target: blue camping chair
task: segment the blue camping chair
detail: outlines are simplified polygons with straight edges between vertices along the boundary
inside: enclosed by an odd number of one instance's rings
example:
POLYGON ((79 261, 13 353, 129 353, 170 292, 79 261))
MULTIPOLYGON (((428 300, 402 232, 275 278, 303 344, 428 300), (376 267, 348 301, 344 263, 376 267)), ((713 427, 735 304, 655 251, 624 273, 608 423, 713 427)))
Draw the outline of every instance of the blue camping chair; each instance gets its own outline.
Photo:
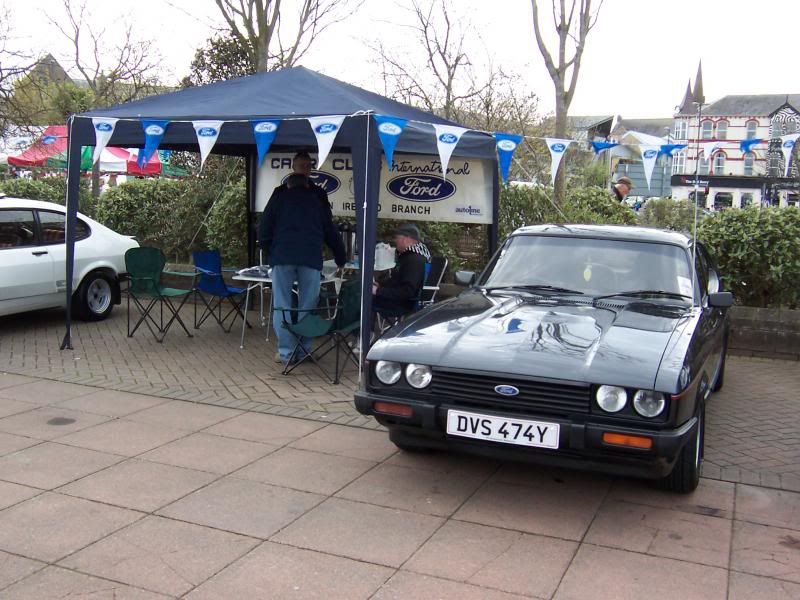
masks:
POLYGON ((223 278, 223 272, 220 252, 215 250, 193 252, 192 257, 195 268, 200 276, 194 290, 195 294, 194 325, 195 329, 199 328, 209 317, 213 317, 220 326, 226 333, 230 332, 237 316, 241 317, 245 323, 249 327, 242 309, 242 295, 246 292, 245 288, 232 287, 227 285, 223 278), (202 313, 198 319, 198 298, 203 302, 204 308, 202 313), (227 302, 230 306, 228 311, 223 317, 223 305, 227 302), (210 301, 205 297, 210 295, 210 301), (225 324, 230 318, 230 324, 225 324))

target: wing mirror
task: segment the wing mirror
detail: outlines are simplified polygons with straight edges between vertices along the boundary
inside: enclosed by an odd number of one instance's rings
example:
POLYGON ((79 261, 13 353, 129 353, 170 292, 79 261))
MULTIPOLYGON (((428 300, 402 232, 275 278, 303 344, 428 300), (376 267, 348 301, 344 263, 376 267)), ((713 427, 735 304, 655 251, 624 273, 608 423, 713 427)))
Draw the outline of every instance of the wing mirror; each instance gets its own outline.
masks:
POLYGON ((715 293, 708 294, 708 302, 709 306, 717 308, 727 308, 733 306, 733 296, 731 292, 719 292, 715 293))
POLYGON ((476 280, 476 276, 475 272, 469 271, 456 271, 454 276, 456 284, 463 286, 469 286, 473 284, 476 280))

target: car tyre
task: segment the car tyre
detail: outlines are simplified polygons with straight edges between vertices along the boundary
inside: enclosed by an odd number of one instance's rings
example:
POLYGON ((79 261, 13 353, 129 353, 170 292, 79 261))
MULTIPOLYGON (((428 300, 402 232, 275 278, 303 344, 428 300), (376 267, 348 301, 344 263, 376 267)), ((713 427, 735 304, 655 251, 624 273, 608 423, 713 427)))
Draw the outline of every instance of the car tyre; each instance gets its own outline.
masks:
POLYGON ((412 440, 411 436, 404 435, 400 432, 394 429, 389 429, 389 437, 391 442, 399 449, 404 452, 413 453, 417 454, 430 452, 430 449, 412 440))
POLYGON ((88 274, 81 283, 78 289, 75 300, 75 315, 82 320, 91 321, 97 321, 104 320, 112 311, 114 304, 114 291, 115 282, 111 276, 100 271, 95 271, 88 274))
POLYGON ((660 487, 668 491, 685 494, 693 491, 698 487, 704 452, 705 414, 705 404, 703 401, 697 416, 697 423, 694 436, 683 447, 676 461, 672 473, 658 481, 660 487))

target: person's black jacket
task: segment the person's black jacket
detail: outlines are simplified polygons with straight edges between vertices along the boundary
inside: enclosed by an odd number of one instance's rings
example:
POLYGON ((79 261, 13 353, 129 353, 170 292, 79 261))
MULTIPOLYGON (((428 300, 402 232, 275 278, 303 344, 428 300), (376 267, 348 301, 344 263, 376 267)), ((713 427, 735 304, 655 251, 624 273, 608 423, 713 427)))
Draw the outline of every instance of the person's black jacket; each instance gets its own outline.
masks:
POLYGON ((424 283, 426 258, 420 254, 409 250, 398 256, 396 266, 392 274, 388 280, 379 286, 376 295, 381 301, 384 306, 388 303, 410 311, 414 309, 424 283))
POLYGON ((258 238, 267 263, 271 265, 299 265, 321 270, 323 243, 332 250, 337 265, 342 266, 346 261, 346 253, 344 244, 332 220, 330 205, 322 202, 318 193, 311 187, 292 187, 280 186, 273 192, 259 223, 258 238))

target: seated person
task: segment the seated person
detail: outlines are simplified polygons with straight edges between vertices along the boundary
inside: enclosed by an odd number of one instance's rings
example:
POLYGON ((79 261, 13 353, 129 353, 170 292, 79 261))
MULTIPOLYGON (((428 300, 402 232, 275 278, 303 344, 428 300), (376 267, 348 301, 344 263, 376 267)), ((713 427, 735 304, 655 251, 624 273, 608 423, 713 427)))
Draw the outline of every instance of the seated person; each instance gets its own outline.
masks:
POLYGON ((429 250, 420 240, 419 228, 412 224, 404 224, 394 230, 395 244, 397 255, 396 267, 389 279, 382 283, 373 283, 373 310, 387 317, 398 317, 414 311, 419 300, 425 277, 425 266, 430 260, 431 256, 429 250))

